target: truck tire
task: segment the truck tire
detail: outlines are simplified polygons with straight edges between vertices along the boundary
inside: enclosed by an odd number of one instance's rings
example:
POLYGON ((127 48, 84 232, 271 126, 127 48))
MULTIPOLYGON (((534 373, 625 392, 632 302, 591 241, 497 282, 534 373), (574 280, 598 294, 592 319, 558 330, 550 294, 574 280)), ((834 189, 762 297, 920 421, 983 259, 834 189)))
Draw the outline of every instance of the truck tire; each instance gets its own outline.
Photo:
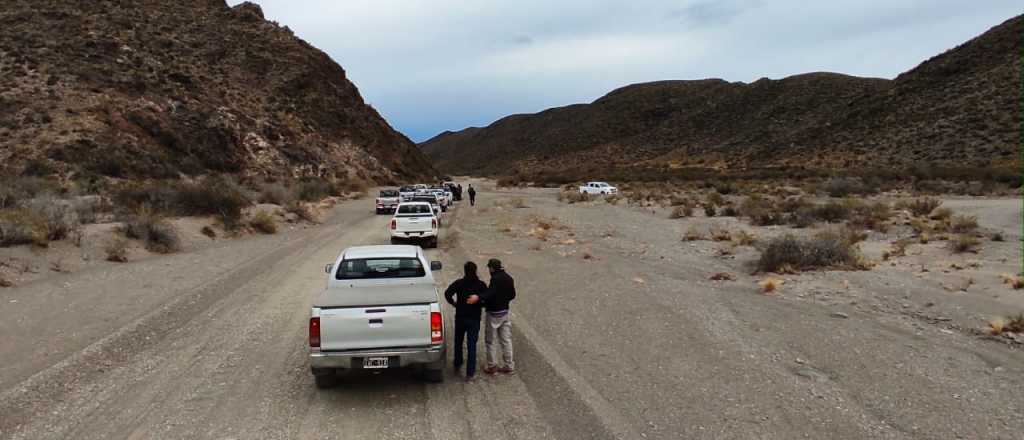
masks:
POLYGON ((329 374, 315 375, 314 378, 316 387, 319 389, 327 389, 335 387, 337 384, 337 376, 332 372, 329 374))
POLYGON ((392 237, 390 240, 390 242, 392 245, 396 245, 401 244, 399 240, 396 238, 392 237))
POLYGON ((426 244, 428 248, 437 248, 438 246, 438 241, 437 237, 432 237, 434 238, 430 238, 426 244))

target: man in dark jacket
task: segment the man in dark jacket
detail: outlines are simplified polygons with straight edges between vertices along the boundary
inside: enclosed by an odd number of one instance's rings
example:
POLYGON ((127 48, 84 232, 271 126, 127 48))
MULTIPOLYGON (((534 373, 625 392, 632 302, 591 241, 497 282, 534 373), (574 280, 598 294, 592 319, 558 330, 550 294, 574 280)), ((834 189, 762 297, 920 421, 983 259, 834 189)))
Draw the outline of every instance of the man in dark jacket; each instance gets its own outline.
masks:
POLYGON ((455 281, 445 290, 444 295, 447 302, 456 307, 455 324, 455 344, 454 367, 457 371, 463 365, 463 341, 466 341, 467 362, 466 373, 466 381, 472 381, 476 372, 476 350, 480 328, 482 304, 479 299, 487 289, 486 284, 478 277, 476 264, 468 261, 464 266, 464 277, 455 281))
POLYGON ((490 284, 480 299, 484 302, 486 309, 485 341, 487 364, 484 369, 485 373, 493 375, 497 372, 511 375, 515 373, 512 343, 512 332, 510 318, 510 303, 516 296, 514 281, 505 271, 500 260, 492 259, 487 263, 491 275, 490 284), (504 366, 499 369, 497 365, 497 354, 499 342, 501 347, 504 366))
POLYGON ((470 200, 471 206, 475 206, 476 191, 475 190, 471 184, 470 184, 468 189, 468 193, 470 200))

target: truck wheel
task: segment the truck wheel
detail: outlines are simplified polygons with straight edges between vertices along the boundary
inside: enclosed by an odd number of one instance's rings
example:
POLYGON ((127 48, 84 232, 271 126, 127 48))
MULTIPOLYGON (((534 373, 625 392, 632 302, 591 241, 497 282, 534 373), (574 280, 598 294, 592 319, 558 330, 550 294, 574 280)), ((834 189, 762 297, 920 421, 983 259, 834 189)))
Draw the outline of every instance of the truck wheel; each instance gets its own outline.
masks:
POLYGON ((392 245, 396 245, 400 244, 400 241, 396 238, 392 237, 390 240, 390 242, 392 245))
POLYGON ((314 376, 315 384, 318 389, 327 389, 335 387, 337 384, 337 376, 332 371, 330 374, 316 375, 314 376))
POLYGON ((437 237, 433 237, 428 241, 427 246, 429 248, 437 248, 438 246, 438 241, 437 237))

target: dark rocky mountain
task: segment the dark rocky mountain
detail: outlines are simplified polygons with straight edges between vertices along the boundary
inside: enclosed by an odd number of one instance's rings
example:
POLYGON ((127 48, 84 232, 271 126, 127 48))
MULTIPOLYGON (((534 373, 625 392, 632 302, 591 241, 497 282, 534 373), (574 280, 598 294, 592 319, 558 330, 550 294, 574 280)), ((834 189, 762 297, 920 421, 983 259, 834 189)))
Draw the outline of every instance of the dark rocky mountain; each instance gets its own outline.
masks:
POLYGON ((228 173, 290 177, 307 176, 368 179, 383 182, 437 175, 430 163, 409 139, 392 129, 374 109, 367 105, 339 65, 284 27, 265 20, 260 8, 248 2, 231 8, 222 0, 2 0, 0 15, 0 173, 8 175, 43 170, 67 177, 86 174, 119 177, 170 177, 211 173, 228 173))
POLYGON ((732 83, 721 80, 665 81, 633 85, 618 89, 591 103, 550 109, 536 114, 508 116, 485 127, 444 133, 420 145, 442 171, 456 173, 546 175, 633 174, 655 169, 663 171, 695 169, 736 171, 762 168, 826 170, 876 168, 902 169, 919 165, 993 167, 1009 168, 1019 166, 1021 73, 1021 41, 1024 30, 1024 19, 1018 16, 892 80, 855 77, 831 73, 811 73, 777 80, 763 79, 750 83, 732 83))

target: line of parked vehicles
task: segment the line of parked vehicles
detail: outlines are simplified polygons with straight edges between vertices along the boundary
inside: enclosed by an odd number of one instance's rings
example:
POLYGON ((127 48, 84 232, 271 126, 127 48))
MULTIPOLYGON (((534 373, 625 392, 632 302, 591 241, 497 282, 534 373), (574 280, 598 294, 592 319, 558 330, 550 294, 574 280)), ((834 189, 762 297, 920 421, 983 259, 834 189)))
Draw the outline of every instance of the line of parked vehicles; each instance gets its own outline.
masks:
POLYGON ((418 242, 423 248, 436 248, 438 243, 438 231, 441 225, 442 213, 446 212, 456 201, 461 200, 461 186, 451 181, 447 181, 439 185, 431 186, 424 184, 405 186, 395 189, 382 189, 376 200, 376 214, 393 214, 388 226, 392 244, 399 244, 407 242, 418 242))
POLYGON ((441 217, 455 201, 461 200, 461 186, 449 181, 437 186, 417 185, 381 190, 375 204, 377 214, 393 214, 388 226, 392 245, 350 247, 342 251, 335 261, 323 268, 328 275, 326 289, 314 299, 309 325, 310 368, 318 388, 333 387, 342 373, 356 370, 378 371, 385 369, 412 368, 426 381, 443 382, 447 348, 440 294, 432 274, 442 268, 440 261, 429 261, 423 249, 437 247, 441 217), (398 245, 403 242, 417 242, 422 246, 398 245))

